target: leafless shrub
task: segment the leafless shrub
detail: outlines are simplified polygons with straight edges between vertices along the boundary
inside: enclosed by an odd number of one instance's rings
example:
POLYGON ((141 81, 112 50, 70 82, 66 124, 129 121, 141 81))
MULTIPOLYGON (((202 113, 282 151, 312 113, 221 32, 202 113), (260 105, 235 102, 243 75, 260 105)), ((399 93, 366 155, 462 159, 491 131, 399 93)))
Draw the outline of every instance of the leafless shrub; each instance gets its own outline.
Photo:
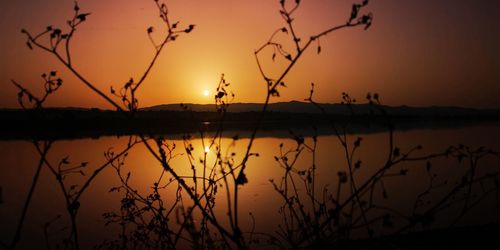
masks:
MULTIPOLYGON (((183 135, 183 145, 176 145, 161 137, 144 135, 130 136, 126 145, 119 151, 107 150, 103 164, 90 173, 87 162, 73 164, 68 156, 55 163, 46 159, 54 141, 32 141, 41 158, 11 244, 0 243, 9 250, 15 248, 20 239, 26 214, 42 168, 47 168, 55 178, 64 197, 71 226, 62 246, 71 249, 80 249, 77 218, 82 196, 104 169, 112 167, 121 182, 108 191, 122 195, 119 211, 107 211, 103 215, 107 225, 115 224, 122 228, 116 239, 103 242, 98 248, 129 248, 164 249, 188 245, 194 248, 248 248, 254 245, 272 244, 282 247, 311 247, 350 239, 351 232, 358 229, 365 230, 369 237, 375 236, 374 229, 379 223, 397 233, 407 231, 420 225, 429 226, 438 212, 454 204, 461 204, 462 208, 457 220, 489 194, 499 190, 498 173, 482 176, 476 175, 480 159, 491 156, 498 157, 498 153, 483 148, 473 149, 463 146, 452 146, 445 151, 432 154, 420 154, 421 146, 416 146, 405 152, 396 145, 393 124, 381 105, 378 94, 368 94, 367 99, 375 111, 387 117, 388 133, 385 163, 366 180, 358 180, 356 176, 365 165, 356 155, 363 143, 363 137, 351 139, 346 135, 351 122, 330 124, 342 148, 347 169, 337 172, 338 179, 332 181, 334 188, 318 185, 316 157, 318 142, 317 134, 308 139, 291 131, 290 136, 297 144, 289 149, 282 144, 275 163, 285 171, 280 178, 270 180, 272 186, 283 201, 279 211, 282 221, 277 235, 255 232, 256 222, 252 214, 253 226, 249 232, 241 228, 240 221, 239 189, 249 181, 245 173, 252 157, 261 157, 254 146, 260 124, 253 129, 241 161, 235 157, 234 146, 240 137, 233 136, 228 147, 222 146, 225 137, 224 121, 228 108, 234 97, 229 81, 222 75, 214 97, 219 117, 218 129, 210 135, 201 129, 199 133, 204 153, 197 156, 192 134, 183 135), (389 177, 405 177, 409 170, 396 167, 406 162, 419 162, 429 174, 429 184, 426 190, 415 198, 415 205, 412 214, 401 214, 373 197, 379 192, 385 198, 389 197, 384 182, 389 177), (147 193, 142 193, 132 184, 133 174, 124 169, 130 149, 141 143, 156 161, 162 171, 147 193), (468 160, 469 166, 461 181, 451 185, 446 195, 429 205, 424 201, 432 191, 442 187, 433 174, 432 159, 451 157, 461 162, 468 160), (181 175, 170 160, 179 156, 185 158, 191 167, 191 174, 181 175), (67 182, 67 176, 80 175, 86 179, 81 187, 67 182), (298 159, 307 153, 313 157, 310 166, 298 166, 298 159), (205 148, 215 151, 216 159, 212 162, 207 159, 205 148), (227 204, 226 213, 218 214, 214 208, 221 203, 227 204), (166 190, 174 191, 176 199, 168 200, 163 197, 166 190), (481 193, 471 192, 476 185, 481 185, 481 193)), ((192 32, 196 25, 182 27, 169 19, 169 10, 164 3, 154 0, 165 28, 146 27, 146 32, 155 50, 143 74, 136 78, 132 77, 117 90, 110 85, 109 94, 99 89, 74 67, 71 55, 71 42, 79 27, 90 17, 90 13, 82 12, 75 2, 73 16, 68 20, 66 29, 48 26, 44 31, 34 34, 23 29, 29 49, 40 49, 53 56, 85 85, 112 107, 132 120, 140 105, 136 94, 145 81, 166 45, 177 40, 179 36, 192 32), (165 30, 163 37, 159 42, 151 35, 158 30, 165 30)), ((353 5, 346 22, 326 29, 305 39, 296 32, 294 14, 301 4, 300 0, 290 1, 280 0, 280 10, 285 26, 276 30, 264 44, 255 51, 255 57, 267 94, 257 124, 261 123, 271 98, 280 97, 280 90, 286 87, 285 79, 306 50, 316 45, 316 53, 321 53, 320 40, 339 29, 361 27, 368 30, 374 17, 371 13, 364 13, 368 0, 353 5), (288 63, 276 77, 271 77, 262 66, 261 59, 269 53, 273 62, 279 55, 288 63), (277 36, 286 36, 295 50, 287 51, 284 45, 275 41, 277 36)), ((16 82, 12 81, 19 90, 18 101, 24 109, 42 109, 46 99, 62 85, 62 80, 53 71, 43 75, 45 92, 40 98, 16 82)), ((357 100, 343 92, 342 101, 354 114, 353 106, 357 100)), ((54 218, 44 226, 48 249, 52 243, 47 238, 54 218)), ((314 84, 307 100, 324 112, 326 111, 313 100, 314 84)))

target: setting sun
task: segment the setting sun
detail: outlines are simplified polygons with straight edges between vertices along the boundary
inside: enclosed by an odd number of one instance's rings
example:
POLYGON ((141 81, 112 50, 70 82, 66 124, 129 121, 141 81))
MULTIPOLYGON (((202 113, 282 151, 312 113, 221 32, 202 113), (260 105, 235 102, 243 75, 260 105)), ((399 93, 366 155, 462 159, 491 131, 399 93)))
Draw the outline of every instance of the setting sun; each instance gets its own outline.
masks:
POLYGON ((209 90, 205 89, 203 92, 204 97, 205 96, 209 96, 209 90))

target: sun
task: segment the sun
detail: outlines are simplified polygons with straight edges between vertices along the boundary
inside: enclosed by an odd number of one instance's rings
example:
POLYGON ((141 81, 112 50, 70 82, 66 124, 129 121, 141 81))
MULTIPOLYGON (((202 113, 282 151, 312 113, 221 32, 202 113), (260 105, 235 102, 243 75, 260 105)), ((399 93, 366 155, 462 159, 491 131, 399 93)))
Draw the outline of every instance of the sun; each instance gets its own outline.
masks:
POLYGON ((206 88, 203 92, 204 97, 205 96, 209 96, 209 90, 207 89, 206 88))

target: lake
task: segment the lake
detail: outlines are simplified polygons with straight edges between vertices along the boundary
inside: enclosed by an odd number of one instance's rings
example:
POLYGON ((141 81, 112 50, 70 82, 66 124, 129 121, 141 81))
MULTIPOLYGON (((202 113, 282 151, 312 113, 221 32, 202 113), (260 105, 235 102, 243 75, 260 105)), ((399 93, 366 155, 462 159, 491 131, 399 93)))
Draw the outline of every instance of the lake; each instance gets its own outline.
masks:
MULTIPOLYGON (((352 227, 349 233, 352 238, 367 237, 366 225, 359 221, 381 219, 369 226, 376 236, 391 234, 408 221, 407 217, 433 206, 449 193, 471 170, 471 163, 475 163, 471 179, 479 179, 470 188, 470 194, 467 199, 468 184, 461 193, 449 199, 437 208, 430 227, 437 228, 453 225, 478 225, 500 221, 500 194, 494 185, 499 183, 500 159, 497 155, 487 153, 479 158, 465 158, 460 161, 451 155, 422 160, 418 157, 445 152, 449 146, 456 146, 456 151, 481 153, 480 147, 500 151, 500 123, 485 123, 461 127, 419 128, 395 131, 393 142, 399 153, 389 152, 389 135, 387 131, 364 131, 346 135, 349 154, 358 137, 362 138, 350 162, 354 168, 353 178, 358 188, 384 166, 389 156, 397 159, 413 149, 416 149, 408 158, 415 158, 396 165, 384 172, 385 176, 357 201, 373 204, 362 213, 354 205, 351 209, 352 214, 341 221, 351 220, 352 227), (470 205, 467 214, 461 216, 465 199, 470 205)), ((253 241, 254 245, 269 245, 269 234, 286 246, 285 225, 293 225, 288 204, 299 204, 297 200, 285 205, 283 197, 273 184, 278 188, 285 173, 293 175, 294 183, 288 182, 289 192, 296 192, 293 197, 302 197, 303 209, 309 211, 327 209, 315 207, 307 195, 311 168, 314 162, 314 190, 310 190, 317 199, 341 201, 353 193, 350 182, 338 185, 343 174, 350 175, 344 148, 335 134, 320 133, 314 152, 303 146, 295 163, 297 143, 287 131, 266 131, 255 139, 251 153, 258 154, 249 158, 245 170, 248 183, 238 186, 238 224, 246 239, 262 239, 253 241), (284 154, 289 151, 286 162, 293 164, 293 170, 287 171, 283 164, 284 154)), ((115 212, 123 215, 124 189, 109 191, 126 180, 132 191, 145 197, 152 192, 155 183, 164 188, 159 191, 166 208, 176 204, 169 216, 172 230, 180 229, 179 218, 193 202, 175 182, 169 182, 170 176, 141 142, 130 150, 122 166, 107 166, 97 176, 81 196, 76 220, 80 245, 84 250, 108 240, 117 239, 122 229, 120 222, 106 224, 104 213, 115 212), (119 168, 122 180, 117 172, 119 168)), ((228 131, 213 145, 209 147, 210 132, 202 140, 200 134, 193 133, 189 141, 184 140, 182 135, 164 135, 164 142, 170 149, 175 146, 168 164, 196 192, 203 193, 203 179, 192 179, 193 170, 198 177, 211 175, 223 176, 217 166, 220 159, 236 165, 244 156, 249 140, 246 132, 228 131), (193 146, 190 156, 184 148, 193 146), (217 147, 222 149, 218 158, 217 147)), ((14 236, 41 157, 32 142, 27 140, 0 141, 0 240, 8 245, 14 236)), ((48 244, 52 247, 62 243, 71 231, 71 221, 66 208, 65 198, 55 175, 43 164, 27 213, 18 247, 24 249, 48 244)), ((47 155, 47 160, 55 170, 66 171, 63 180, 66 189, 71 195, 71 186, 76 185, 73 190, 79 190, 97 168, 106 162, 105 152, 117 154, 126 147, 132 136, 108 137, 54 141, 47 155)), ((231 228, 232 220, 226 215, 235 208, 229 209, 227 191, 222 178, 212 212, 222 227, 231 228)), ((314 144, 313 132, 304 133, 305 129, 294 133, 305 135, 304 144, 312 148, 314 144)), ((194 226, 200 228, 200 211, 194 211, 192 221, 194 226)), ((427 228, 423 223, 412 227, 416 231, 427 228)), ((230 181, 228 190, 232 195, 234 186, 230 181)), ((149 141, 153 148, 158 149, 155 141, 149 141)), ((178 246, 188 245, 181 239, 178 246)), ((235 197, 229 197, 232 206, 235 197)), ((335 207, 332 202, 324 205, 335 207)), ((294 212, 302 210, 298 206, 294 212)))

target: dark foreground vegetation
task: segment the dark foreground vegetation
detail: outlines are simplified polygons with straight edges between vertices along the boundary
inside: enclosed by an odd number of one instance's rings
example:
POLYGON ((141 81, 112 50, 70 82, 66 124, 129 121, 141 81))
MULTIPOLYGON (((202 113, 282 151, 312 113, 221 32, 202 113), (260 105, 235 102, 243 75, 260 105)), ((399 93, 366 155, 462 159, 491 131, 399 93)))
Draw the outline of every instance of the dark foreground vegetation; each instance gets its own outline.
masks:
MULTIPOLYGON (((407 145, 397 140, 394 132, 398 125, 429 121, 457 121, 498 120, 498 115, 484 116, 473 112, 465 116, 436 115, 394 114, 381 104, 378 93, 366 94, 366 106, 356 106, 358 102, 346 93, 342 93, 342 104, 347 113, 333 114, 324 106, 314 101, 314 83, 306 100, 318 113, 287 113, 273 111, 270 101, 280 97, 280 91, 286 87, 285 78, 306 51, 314 46, 321 53, 320 40, 337 30, 358 27, 367 29, 372 25, 373 14, 365 11, 369 0, 353 4, 346 21, 309 36, 300 36, 296 31, 295 13, 302 1, 279 1, 279 12, 284 21, 263 45, 255 50, 256 63, 266 90, 265 101, 258 112, 229 112, 233 96, 229 81, 222 75, 214 97, 216 112, 199 112, 185 108, 183 112, 144 110, 139 109, 136 93, 144 83, 166 45, 193 31, 195 26, 171 21, 167 5, 158 0, 153 0, 164 26, 160 29, 145 28, 155 51, 143 74, 127 82, 116 91, 111 85, 108 92, 101 90, 74 67, 70 41, 89 15, 75 2, 73 15, 64 28, 48 26, 35 34, 23 29, 28 48, 41 50, 55 57, 62 66, 117 111, 45 109, 44 102, 64 84, 55 71, 43 74, 44 93, 34 93, 20 83, 11 81, 18 89, 18 101, 24 111, 3 110, 1 115, 5 133, 23 135, 29 138, 36 154, 34 174, 15 224, 6 226, 14 233, 0 237, 1 249, 16 249, 27 245, 33 248, 44 245, 46 249, 81 249, 85 243, 81 239, 81 223, 85 223, 83 200, 105 170, 114 174, 117 180, 108 190, 121 198, 115 211, 102 211, 103 223, 117 227, 112 238, 93 244, 99 249, 245 249, 266 247, 280 249, 295 248, 412 249, 424 240, 424 249, 442 246, 451 238, 469 235, 456 228, 476 206, 487 200, 488 208, 499 206, 500 196, 500 152, 483 146, 453 145, 435 152, 426 152, 423 145, 407 145), (306 124, 312 127, 310 138, 291 131, 288 135, 290 143, 281 143, 267 168, 278 168, 279 174, 269 177, 267 186, 277 202, 276 227, 265 231, 257 231, 255 225, 261 224, 241 206, 243 190, 250 181, 250 174, 263 148, 256 147, 256 137, 270 125, 292 130, 297 126, 306 124), (54 219, 47 218, 43 229, 45 242, 33 242, 24 234, 30 213, 36 212, 31 206, 42 172, 51 176, 64 206, 65 228, 57 232, 57 238, 47 232, 54 219), (72 163, 68 152, 63 159, 55 158, 52 150, 57 142, 53 137, 85 131, 102 131, 115 134, 132 134, 120 146, 112 145, 101 156, 101 162, 72 163), (366 148, 362 135, 351 135, 352 129, 366 123, 386 128, 375 153, 383 158, 381 162, 364 162, 362 151, 366 148), (320 167, 333 175, 321 176, 318 161, 318 123, 326 124, 340 151, 340 156, 329 155, 328 163, 320 167), (406 197, 410 209, 401 212, 391 205, 389 193, 413 188, 416 184, 422 184, 411 197, 406 197), (131 171, 127 169, 128 157, 136 147, 142 147, 152 160, 131 171), (224 137, 231 127, 251 127, 242 149, 235 153, 235 146, 240 137, 224 137), (139 171, 158 169, 154 182, 139 188, 134 181, 139 171), (173 130, 183 128, 182 142, 176 144, 165 137, 156 135, 155 130, 173 130), (279 59, 286 65, 271 76, 263 65, 264 58, 271 62, 279 59), (418 171, 423 174, 421 183, 408 182, 409 174, 418 171), (200 147, 189 133, 198 130, 200 147), (185 168, 173 158, 182 157, 189 164, 185 168), (293 49, 288 49, 275 37, 283 37, 293 49), (369 107, 369 113, 357 112, 358 107, 369 107), (253 219, 252 225, 242 223, 243 217, 253 219), (396 179, 404 184, 399 187, 390 184, 396 179), (443 232, 429 231, 437 228, 450 228, 443 232), (213 133, 203 133, 207 124, 213 133), (449 217, 443 227, 440 217, 449 217), (161 40, 156 39, 156 29, 160 31, 161 40), (319 181, 328 176, 327 184, 319 181), (71 181, 77 177, 82 180, 77 183, 71 181), (491 160, 491 165, 482 165, 487 160, 491 160)), ((486 230, 478 235, 492 241, 498 224, 468 228, 475 231, 486 230)), ((480 249, 483 240, 478 236, 471 245, 480 249)))
POLYGON ((324 244, 316 247, 322 249, 367 250, 419 250, 423 249, 430 250, 437 250, 452 249, 459 250, 486 249, 490 250, 497 249, 500 244, 500 224, 496 223, 464 227, 457 227, 442 229, 436 229, 397 235, 380 237, 375 239, 342 241, 336 242, 331 245, 324 244))

